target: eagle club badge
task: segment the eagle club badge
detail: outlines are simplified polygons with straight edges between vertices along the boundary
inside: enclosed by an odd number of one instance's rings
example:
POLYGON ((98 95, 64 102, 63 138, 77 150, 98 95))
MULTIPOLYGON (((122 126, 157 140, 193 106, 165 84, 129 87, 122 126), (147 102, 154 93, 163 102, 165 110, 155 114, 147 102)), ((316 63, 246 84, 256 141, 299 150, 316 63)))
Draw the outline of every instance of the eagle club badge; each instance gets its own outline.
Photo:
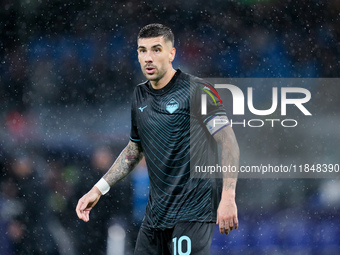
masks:
POLYGON ((166 110, 171 114, 175 112, 179 107, 179 103, 174 99, 172 98, 166 105, 166 110))

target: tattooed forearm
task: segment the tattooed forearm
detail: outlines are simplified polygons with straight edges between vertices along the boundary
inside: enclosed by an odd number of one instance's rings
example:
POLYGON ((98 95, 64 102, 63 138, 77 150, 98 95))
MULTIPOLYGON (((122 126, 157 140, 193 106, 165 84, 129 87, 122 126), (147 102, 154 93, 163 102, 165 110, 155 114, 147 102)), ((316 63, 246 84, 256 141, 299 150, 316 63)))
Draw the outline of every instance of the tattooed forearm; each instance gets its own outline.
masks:
POLYGON ((139 143, 137 143, 130 141, 128 144, 110 168, 103 178, 107 181, 110 186, 112 186, 129 174, 140 161, 143 157, 143 154, 139 143))
MULTIPOLYGON (((215 139, 221 148, 222 153, 221 154, 221 162, 223 166, 235 166, 237 170, 239 166, 239 149, 237 141, 234 133, 231 127, 227 126, 214 135, 215 139)), ((237 179, 238 173, 237 171, 233 172, 225 172, 223 176, 223 190, 235 190, 236 186, 237 179)))
POLYGON ((235 190, 236 188, 236 184, 237 180, 236 177, 231 177, 233 178, 224 178, 223 183, 223 189, 226 190, 235 190))

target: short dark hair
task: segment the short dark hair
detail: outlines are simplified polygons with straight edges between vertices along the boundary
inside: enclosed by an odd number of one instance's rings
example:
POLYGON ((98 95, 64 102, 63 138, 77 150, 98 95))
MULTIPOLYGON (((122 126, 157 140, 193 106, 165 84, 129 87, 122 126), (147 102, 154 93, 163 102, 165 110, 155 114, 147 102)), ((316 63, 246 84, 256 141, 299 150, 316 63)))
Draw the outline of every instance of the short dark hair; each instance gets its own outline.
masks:
POLYGON ((174 46, 174 35, 171 29, 168 27, 164 25, 156 23, 152 23, 154 24, 150 24, 143 27, 139 32, 137 39, 144 38, 149 38, 163 36, 163 37, 165 41, 170 41, 174 46))

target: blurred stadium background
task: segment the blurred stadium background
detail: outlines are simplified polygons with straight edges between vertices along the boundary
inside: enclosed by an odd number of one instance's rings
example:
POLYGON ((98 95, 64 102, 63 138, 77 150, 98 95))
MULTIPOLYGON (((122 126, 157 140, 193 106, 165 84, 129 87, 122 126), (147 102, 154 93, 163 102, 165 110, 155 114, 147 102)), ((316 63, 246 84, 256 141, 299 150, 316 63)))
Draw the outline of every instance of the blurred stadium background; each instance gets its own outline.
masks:
MULTIPOLYGON (((0 255, 39 254, 59 255, 105 254, 108 226, 119 223, 126 232, 125 254, 131 254, 147 197, 148 182, 144 163, 140 164, 137 170, 102 199, 93 213, 91 222, 85 225, 76 218, 75 210, 76 202, 102 175, 128 141, 130 122, 130 99, 134 86, 144 80, 137 61, 136 36, 140 28, 148 23, 159 22, 172 27, 175 34, 177 54, 174 66, 201 77, 274 78, 337 78, 340 73, 339 57, 340 49, 340 2, 336 0, 323 1, 315 0, 292 1, 258 0, 158 2, 83 0, 79 1, 1 0, 0 5, 0 140, 1 191, 0 198, 0 255)), ((340 181, 332 179, 242 179, 238 183, 237 199, 239 210, 240 229, 227 236, 215 235, 211 249, 213 254, 340 254, 340 181)), ((284 158, 285 163, 300 157, 307 163, 321 161, 339 163, 339 131, 340 87, 316 85, 311 89, 313 120, 293 132, 280 128, 252 129, 235 127, 242 155, 241 164, 248 158, 263 160, 284 158)))

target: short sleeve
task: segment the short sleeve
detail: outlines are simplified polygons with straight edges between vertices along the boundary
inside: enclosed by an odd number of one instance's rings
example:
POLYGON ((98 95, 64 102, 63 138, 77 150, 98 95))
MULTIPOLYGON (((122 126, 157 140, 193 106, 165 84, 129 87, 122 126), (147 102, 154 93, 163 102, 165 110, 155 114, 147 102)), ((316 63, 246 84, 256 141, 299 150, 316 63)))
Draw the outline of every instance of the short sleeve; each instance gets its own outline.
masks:
POLYGON ((231 123, 229 121, 221 99, 218 93, 212 85, 202 80, 201 80, 196 88, 195 93, 193 98, 194 102, 194 106, 195 110, 194 113, 201 122, 201 123, 205 125, 211 135, 213 135, 226 126, 227 126, 231 123))

